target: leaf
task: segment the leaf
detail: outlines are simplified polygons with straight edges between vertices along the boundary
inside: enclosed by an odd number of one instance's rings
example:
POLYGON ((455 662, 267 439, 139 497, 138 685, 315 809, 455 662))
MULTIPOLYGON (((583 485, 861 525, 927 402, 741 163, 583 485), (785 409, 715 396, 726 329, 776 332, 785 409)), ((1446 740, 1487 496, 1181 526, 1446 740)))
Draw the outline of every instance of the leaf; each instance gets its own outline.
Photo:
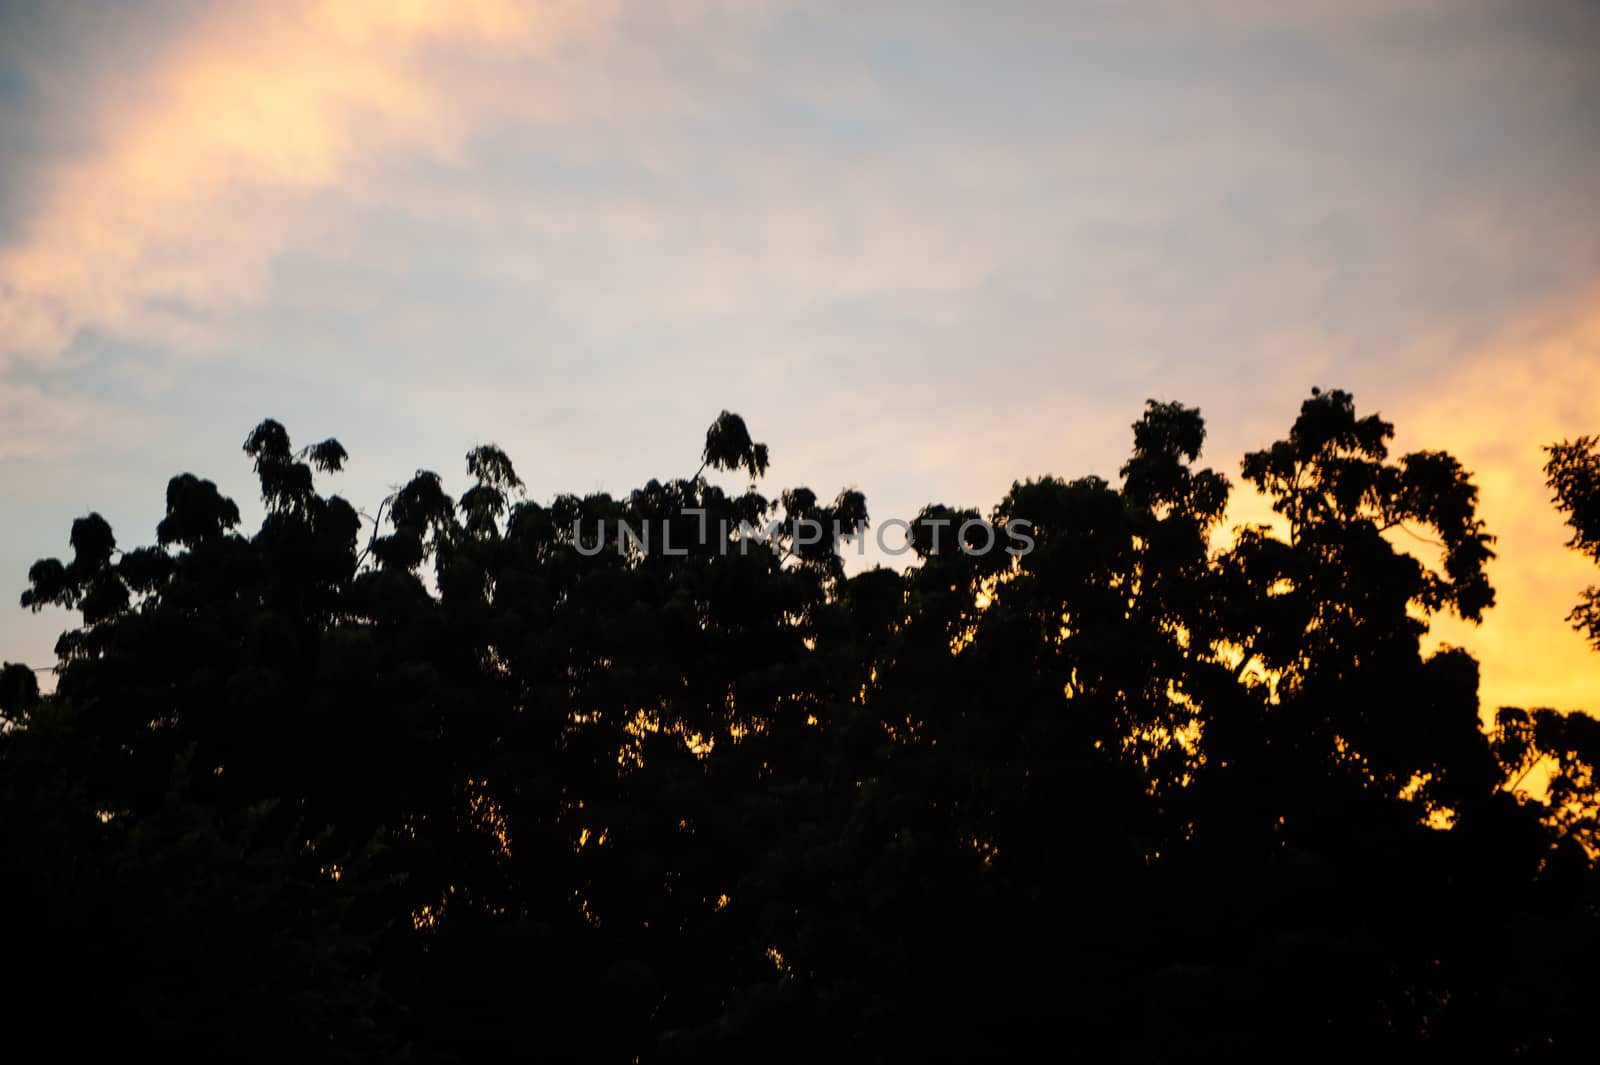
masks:
POLYGON ((308 452, 312 465, 322 472, 337 472, 342 470, 344 462, 348 459, 348 453, 336 439, 331 438, 312 446, 308 452))

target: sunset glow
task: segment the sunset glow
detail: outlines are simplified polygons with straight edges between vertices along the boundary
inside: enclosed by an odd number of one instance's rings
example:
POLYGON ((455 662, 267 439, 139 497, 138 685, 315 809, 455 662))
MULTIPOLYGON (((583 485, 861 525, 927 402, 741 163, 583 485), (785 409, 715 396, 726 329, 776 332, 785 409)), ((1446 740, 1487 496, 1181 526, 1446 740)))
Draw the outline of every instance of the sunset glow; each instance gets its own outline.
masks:
MULTIPOLYGON (((861 487, 877 514, 909 514, 929 500, 986 508, 1026 475, 1114 474, 1147 395, 1200 405, 1212 427, 1206 458, 1236 480, 1239 456, 1281 434, 1310 386, 1342 387, 1398 425, 1397 447, 1450 449, 1475 473, 1497 549, 1498 604, 1481 627, 1439 623, 1434 634, 1480 658, 1484 704, 1594 706, 1600 662, 1563 618, 1593 574, 1573 552, 1541 478, 1542 445, 1600 428, 1600 239, 1592 183, 1600 151, 1593 9, 1554 4, 1539 19, 1515 3, 1251 3, 1120 5, 801 4, 700 0, 667 3, 353 2, 189 4, 172 0, 120 15, 77 6, 5 5, 0 48, 0 482, 10 521, 0 559, 10 593, 91 501, 132 537, 153 527, 159 490, 170 472, 229 449, 266 413, 345 439, 355 457, 344 491, 369 507, 420 461, 449 472, 481 433, 515 456, 535 496, 617 487, 693 460, 707 394, 763 427, 786 483, 861 487)), ((6 647, 46 664, 60 618, 7 612, 0 629, 6 647)), ((196 471, 249 498, 243 465, 196 471)), ((1233 519, 1262 517, 1240 488, 1233 519)))

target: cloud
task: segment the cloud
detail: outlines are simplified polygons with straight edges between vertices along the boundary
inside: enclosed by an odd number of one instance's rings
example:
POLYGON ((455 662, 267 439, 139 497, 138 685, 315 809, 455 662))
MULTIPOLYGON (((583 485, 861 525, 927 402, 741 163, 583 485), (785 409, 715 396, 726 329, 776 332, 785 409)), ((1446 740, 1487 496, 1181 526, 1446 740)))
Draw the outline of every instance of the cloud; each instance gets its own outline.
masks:
POLYGON ((125 82, 95 104, 107 114, 73 116, 103 134, 103 143, 61 162, 25 224, 0 250, 0 358, 53 359, 85 328, 184 350, 215 341, 214 319, 267 296, 272 260, 288 248, 318 241, 329 223, 314 198, 327 189, 379 181, 378 160, 407 152, 445 161, 458 158, 469 138, 509 113, 548 121, 571 117, 585 108, 564 94, 559 77, 547 76, 501 97, 491 76, 468 76, 444 60, 463 53, 489 68, 511 62, 559 65, 565 53, 608 32, 618 14, 614 3, 525 3, 495 0, 305 0, 207 8, 152 65, 132 67, 125 82))
POLYGON ((0 467, 47 457, 59 458, 79 456, 103 448, 118 446, 118 442, 134 435, 135 426, 148 430, 137 416, 108 402, 63 392, 36 381, 22 381, 0 378, 0 424, 6 427, 0 437, 0 467))
POLYGON ((1592 563, 1564 545, 1570 534, 1554 506, 1542 472, 1545 445, 1600 430, 1594 397, 1600 394, 1600 288, 1599 284, 1572 303, 1531 310, 1477 350, 1462 353, 1461 366, 1426 393, 1409 397, 1414 413, 1399 429, 1402 448, 1431 447, 1452 451, 1471 470, 1480 489, 1480 511, 1498 540, 1490 572, 1498 600, 1480 629, 1449 621, 1435 624, 1434 636, 1469 648, 1482 661, 1484 704, 1600 708, 1600 656, 1563 620, 1583 588, 1600 581, 1592 563))
MULTIPOLYGON (((50 363, 87 331, 184 352, 219 347, 251 310, 270 304, 286 256, 368 257, 395 216, 475 235, 470 249, 443 243, 437 250, 539 289, 541 298, 612 331, 650 328, 664 316, 726 318, 752 309, 784 316, 854 300, 916 301, 924 319, 968 313, 946 297, 997 286, 1047 304, 1095 300, 1079 317, 1105 347, 1149 353, 1182 335, 1380 325, 1424 300, 1429 311, 1482 307, 1482 292, 1542 281, 1508 242, 1538 242, 1553 271, 1600 250, 1561 216, 1575 191, 1538 200, 1561 129, 1544 128, 1538 151, 1483 154, 1471 143, 1489 121, 1503 138, 1553 122, 1542 103, 1594 84, 1519 36, 1453 31, 1439 5, 1274 4, 1270 19, 1255 0, 1153 7, 1135 20, 1119 5, 1007 4, 992 18, 944 4, 894 6, 582 2, 303 0, 175 8, 168 40, 132 54, 61 122, 97 132, 92 142, 26 176, 31 206, 20 229, 0 240, 0 369, 21 359, 50 363), (1439 26, 1449 47, 1423 52, 1370 35, 1398 19, 1439 26), (1524 89, 1507 95, 1472 71, 1489 60, 1524 89), (1403 120, 1386 124, 1363 111, 1380 96, 1403 120), (1445 166, 1481 168, 1477 183, 1441 174, 1445 166)), ((1449 8, 1470 26, 1494 7, 1449 8)), ((1595 157, 1592 136, 1569 150, 1578 164, 1595 157)))

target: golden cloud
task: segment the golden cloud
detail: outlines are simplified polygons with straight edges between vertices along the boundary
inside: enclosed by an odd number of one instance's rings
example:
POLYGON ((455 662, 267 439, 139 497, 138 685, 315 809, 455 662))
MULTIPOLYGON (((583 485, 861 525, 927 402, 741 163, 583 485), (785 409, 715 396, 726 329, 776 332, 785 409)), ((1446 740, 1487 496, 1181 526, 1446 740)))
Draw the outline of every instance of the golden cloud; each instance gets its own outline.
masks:
POLYGON ((178 349, 190 349, 206 340, 209 314, 252 304, 265 296, 273 255, 298 240, 315 240, 326 222, 311 211, 277 210, 339 183, 363 180, 362 165, 397 150, 449 159, 478 128, 510 110, 551 117, 561 112, 553 78, 539 95, 504 91, 472 64, 434 62, 442 55, 470 54, 481 63, 553 60, 565 47, 603 35, 617 15, 611 2, 524 3, 507 0, 309 0, 219 9, 152 69, 136 71, 91 127, 104 131, 99 150, 50 174, 48 195, 18 239, 0 250, 0 356, 54 357, 85 326, 178 349))
POLYGON ((1510 705, 1600 709, 1600 656, 1564 620, 1583 588, 1600 582, 1600 572, 1584 557, 1563 547, 1570 533, 1555 509, 1542 472, 1545 444, 1600 430, 1600 291, 1597 287, 1570 304, 1554 307, 1511 327, 1460 363, 1460 371, 1442 376, 1435 392, 1412 400, 1400 443, 1406 447, 1437 447, 1451 451, 1473 472, 1480 491, 1480 512, 1498 539, 1491 575, 1497 590, 1497 603, 1479 628, 1448 619, 1434 624, 1434 637, 1470 649, 1482 664, 1482 699, 1486 708, 1510 705))

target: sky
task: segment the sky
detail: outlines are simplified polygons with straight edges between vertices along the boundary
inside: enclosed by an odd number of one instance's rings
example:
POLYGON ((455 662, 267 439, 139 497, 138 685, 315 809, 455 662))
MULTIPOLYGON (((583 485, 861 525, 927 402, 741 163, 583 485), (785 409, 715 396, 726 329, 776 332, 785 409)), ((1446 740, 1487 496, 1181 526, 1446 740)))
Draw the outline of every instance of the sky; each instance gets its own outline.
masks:
MULTIPOLYGON (((241 442, 262 417, 279 418, 299 444, 337 435, 353 461, 328 487, 367 510, 420 467, 465 488, 464 452, 485 441, 505 448, 537 500, 692 474, 706 427, 723 408, 738 411, 773 452, 767 486, 860 487, 877 523, 934 501, 989 510, 1017 479, 1115 473, 1147 397, 1200 406, 1211 428, 1204 461, 1237 478, 1240 457, 1283 436, 1311 387, 1343 388, 1397 426, 1396 449, 1445 448, 1473 470, 1501 557, 1490 569, 1500 600, 1482 627, 1443 623, 1429 636, 1478 655, 1484 703, 1600 708, 1600 659, 1563 619, 1596 571, 1571 550, 1541 474, 1543 444, 1600 430, 1600 10, 1595 0, 993 0, 520 0, 155 0, 149 3, 0 0, 0 600, 16 603, 33 559, 64 554, 71 519, 98 510, 128 547, 153 541, 168 477, 194 471, 248 505, 255 490, 241 442)), ((0 657, 44 666, 69 615, 0 605, 0 657)), ((1239 492, 1231 521, 1261 518, 1262 502, 1239 492)))

